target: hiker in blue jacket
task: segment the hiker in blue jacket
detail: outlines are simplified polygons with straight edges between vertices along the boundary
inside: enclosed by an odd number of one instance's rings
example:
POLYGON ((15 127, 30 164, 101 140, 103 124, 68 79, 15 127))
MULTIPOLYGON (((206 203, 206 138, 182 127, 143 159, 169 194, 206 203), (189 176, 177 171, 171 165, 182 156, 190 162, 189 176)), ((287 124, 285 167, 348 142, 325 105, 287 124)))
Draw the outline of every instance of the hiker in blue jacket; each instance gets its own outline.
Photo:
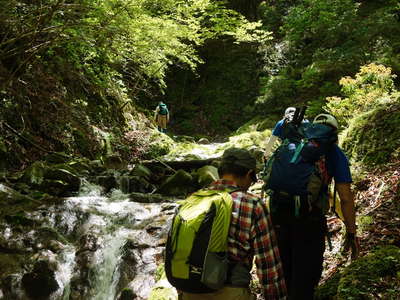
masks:
POLYGON ((160 101, 155 110, 154 119, 156 121, 158 128, 159 131, 165 133, 166 133, 167 127, 167 125, 169 121, 170 116, 169 115, 169 111, 167 105, 161 101, 160 101))
MULTIPOLYGON (((325 249, 325 238, 327 234, 327 224, 323 209, 309 203, 310 198, 302 199, 300 215, 295 217, 292 209, 282 209, 282 203, 287 200, 284 205, 288 207, 296 206, 295 200, 297 196, 300 203, 300 197, 286 192, 274 191, 271 196, 270 202, 279 204, 281 209, 271 210, 271 215, 278 241, 279 248, 290 299, 301 300, 313 300, 314 291, 321 277, 323 268, 323 256, 325 249)), ((351 250, 352 260, 359 255, 359 241, 356 235, 355 210, 354 198, 350 187, 352 180, 348 159, 337 144, 333 144, 326 154, 323 162, 329 179, 335 180, 335 187, 341 199, 341 205, 346 231, 344 246, 345 251, 351 250)), ((328 114, 319 114, 312 123, 324 124, 334 129, 335 133, 338 128, 338 124, 335 118, 328 114)), ((290 177, 285 180, 290 181, 290 177)))
MULTIPOLYGON (((295 107, 289 107, 285 110, 283 118, 276 123, 271 135, 268 141, 265 146, 265 150, 264 155, 265 158, 268 158, 272 151, 273 147, 279 139, 282 140, 282 128, 285 122, 289 122, 293 119, 296 109, 295 107)), ((303 122, 308 122, 308 120, 303 120, 303 122)))

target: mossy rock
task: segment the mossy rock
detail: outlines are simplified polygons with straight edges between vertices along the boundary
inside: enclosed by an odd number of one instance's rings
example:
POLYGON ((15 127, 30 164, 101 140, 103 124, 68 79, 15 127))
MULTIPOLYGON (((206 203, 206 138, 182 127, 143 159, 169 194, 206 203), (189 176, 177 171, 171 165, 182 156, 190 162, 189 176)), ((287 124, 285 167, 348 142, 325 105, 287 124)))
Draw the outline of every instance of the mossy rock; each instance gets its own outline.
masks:
POLYGON ((176 196, 185 195, 196 188, 191 175, 185 171, 183 170, 178 170, 175 174, 170 176, 166 180, 161 186, 158 191, 158 193, 167 195, 172 196, 176 196))
POLYGON ((400 292, 400 248, 393 246, 386 246, 377 249, 377 250, 355 261, 342 271, 334 276, 324 284, 317 289, 316 296, 316 300, 326 300, 330 299, 347 300, 353 300, 374 299, 375 294, 381 295, 381 299, 397 299, 396 297, 400 292))
POLYGON ((48 163, 53 164, 57 164, 69 162, 68 161, 72 158, 63 152, 53 152, 55 153, 51 153, 45 156, 43 160, 48 163))
POLYGON ((14 254, 5 253, 1 253, 0 251, 0 271, 1 269, 0 279, 4 278, 9 275, 14 273, 17 272, 22 269, 27 262, 28 260, 28 256, 24 254, 20 254, 12 253, 14 254))
POLYGON ((155 130, 151 136, 149 142, 149 148, 147 151, 145 159, 150 159, 164 155, 168 154, 171 150, 174 147, 175 143, 168 135, 161 133, 155 130))
POLYGON ((214 181, 218 179, 219 179, 218 170, 217 168, 213 166, 207 165, 197 170, 197 180, 199 184, 199 185, 203 187, 208 185, 214 181))
POLYGON ((36 161, 25 170, 22 179, 23 182, 29 185, 40 185, 44 180, 44 176, 47 170, 47 169, 46 165, 42 162, 40 161, 36 161))
POLYGON ((161 279, 157 284, 152 290, 150 293, 148 300, 178 300, 178 295, 176 289, 170 285, 166 279, 161 279))
POLYGON ((137 164, 132 170, 129 174, 129 175, 144 178, 149 181, 152 175, 152 171, 150 169, 143 165, 139 164, 137 164))
POLYGON ((162 265, 159 265, 156 271, 156 278, 157 282, 156 284, 151 291, 148 300, 178 300, 178 295, 176 290, 167 280, 164 268, 164 264, 160 264, 162 265))
POLYGON ((54 195, 61 196, 67 195, 71 192, 75 192, 79 190, 80 186, 80 178, 75 174, 68 170, 62 168, 62 164, 56 167, 49 166, 41 161, 36 161, 29 167, 25 171, 22 177, 21 181, 36 189, 40 191, 47 192, 54 195))
POLYGON ((123 161, 121 157, 119 155, 113 154, 112 155, 108 155, 103 159, 104 161, 104 166, 109 169, 121 170, 127 168, 127 163, 123 161))
POLYGON ((400 103, 389 103, 391 104, 382 105, 374 109, 362 114, 351 120, 348 127, 343 133, 341 137, 343 148, 346 152, 354 161, 358 161, 370 166, 384 164, 391 160, 400 158, 400 130, 396 130, 400 127, 400 103))

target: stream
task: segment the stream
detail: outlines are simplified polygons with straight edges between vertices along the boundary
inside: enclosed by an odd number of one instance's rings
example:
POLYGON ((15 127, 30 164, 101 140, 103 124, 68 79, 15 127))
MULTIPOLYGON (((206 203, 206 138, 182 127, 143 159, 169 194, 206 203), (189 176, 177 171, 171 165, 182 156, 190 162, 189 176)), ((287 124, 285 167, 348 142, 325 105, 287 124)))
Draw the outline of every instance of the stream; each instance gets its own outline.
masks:
MULTIPOLYGON (((146 204, 131 202, 127 195, 118 190, 114 190, 107 196, 103 195, 101 187, 86 182, 77 196, 65 198, 62 203, 49 206, 43 206, 25 216, 41 226, 38 230, 26 228, 21 232, 21 228, 12 228, 4 224, 0 224, 0 233, 9 245, 14 244, 14 248, 30 253, 36 253, 30 258, 39 261, 45 261, 54 272, 54 284, 57 288, 48 299, 55 300, 82 299, 105 300, 118 299, 121 289, 129 285, 137 299, 146 299, 155 281, 154 276, 157 266, 157 261, 162 259, 163 244, 165 240, 168 226, 165 225, 170 219, 176 205, 172 203, 152 203, 146 204), (50 232, 54 239, 46 240, 41 232, 50 232), (62 235, 66 240, 56 239, 57 234, 62 235)), ((22 272, 18 272, 10 276, 10 291, 2 290, 0 294, 0 299, 29 299, 21 286, 22 272)), ((37 292, 32 298, 40 298, 37 292)))

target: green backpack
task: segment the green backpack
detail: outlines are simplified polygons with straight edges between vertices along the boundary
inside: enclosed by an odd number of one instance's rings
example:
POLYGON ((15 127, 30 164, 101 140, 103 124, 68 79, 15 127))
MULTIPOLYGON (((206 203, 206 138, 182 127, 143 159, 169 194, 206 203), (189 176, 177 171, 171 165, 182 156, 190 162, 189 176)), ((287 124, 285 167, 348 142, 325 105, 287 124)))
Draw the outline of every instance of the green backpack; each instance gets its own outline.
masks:
POLYGON ((230 193, 235 190, 222 190, 224 191, 202 189, 194 193, 185 200, 182 201, 174 217, 170 228, 166 245, 165 262, 165 272, 170 283, 179 290, 190 293, 208 293, 222 288, 226 280, 228 267, 227 248, 227 243, 233 202, 230 193))

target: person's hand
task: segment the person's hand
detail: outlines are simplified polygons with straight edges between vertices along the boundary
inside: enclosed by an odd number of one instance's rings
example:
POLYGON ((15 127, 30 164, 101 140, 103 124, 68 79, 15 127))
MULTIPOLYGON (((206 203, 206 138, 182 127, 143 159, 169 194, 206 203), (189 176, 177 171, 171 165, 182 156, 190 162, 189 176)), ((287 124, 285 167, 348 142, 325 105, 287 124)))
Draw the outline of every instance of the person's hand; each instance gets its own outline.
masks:
POLYGON ((343 244, 342 253, 347 253, 350 249, 351 253, 351 258, 352 260, 356 259, 359 255, 360 251, 360 241, 359 237, 356 236, 355 233, 346 233, 344 242, 343 244))

